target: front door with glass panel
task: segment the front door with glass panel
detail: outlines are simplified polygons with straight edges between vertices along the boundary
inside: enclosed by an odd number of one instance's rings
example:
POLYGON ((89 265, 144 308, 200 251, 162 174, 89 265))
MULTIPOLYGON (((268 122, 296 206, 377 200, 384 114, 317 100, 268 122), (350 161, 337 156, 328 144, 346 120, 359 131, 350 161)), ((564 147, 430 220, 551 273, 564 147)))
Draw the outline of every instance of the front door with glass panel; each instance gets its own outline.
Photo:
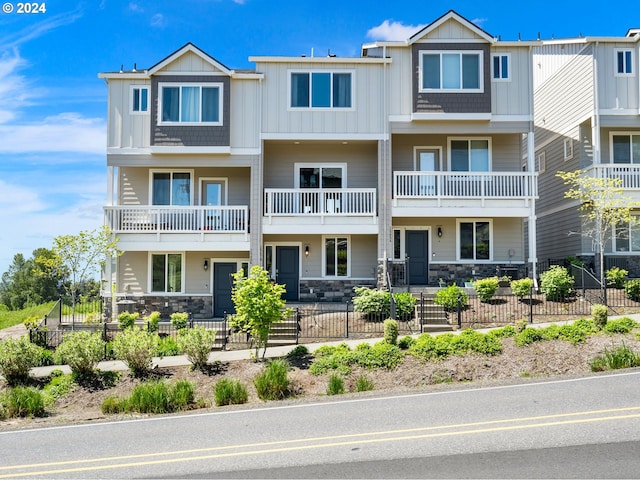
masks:
POLYGON ((224 180, 202 180, 201 205, 209 207, 205 211, 204 217, 206 230, 223 230, 228 222, 228 212, 216 207, 219 207, 226 204, 226 192, 224 180))
MULTIPOLYGON (((440 170, 440 165, 439 150, 435 149, 418 149, 416 152, 416 162, 415 167, 416 171, 430 173, 435 172, 440 170)), ((421 174, 417 186, 417 194, 421 196, 430 195, 434 195, 437 193, 436 188, 437 184, 435 175, 421 174)))

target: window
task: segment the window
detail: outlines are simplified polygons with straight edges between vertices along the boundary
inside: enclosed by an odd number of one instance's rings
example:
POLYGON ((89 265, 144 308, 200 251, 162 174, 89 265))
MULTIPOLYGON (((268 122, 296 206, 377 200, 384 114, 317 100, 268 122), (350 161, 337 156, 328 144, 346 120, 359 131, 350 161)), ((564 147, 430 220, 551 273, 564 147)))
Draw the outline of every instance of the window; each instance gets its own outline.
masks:
POLYGON ((352 73, 348 72, 292 72, 290 79, 290 106, 293 108, 352 108, 352 73))
POLYGON ((615 76, 622 76, 633 75, 633 54, 632 50, 617 50, 616 55, 615 76))
POLYGON ((564 140, 564 160, 572 159, 573 155, 573 140, 569 138, 564 140))
POLYGON ((491 260, 490 230, 490 221, 461 221, 459 224, 459 260, 491 260))
POLYGON ((298 176, 299 183, 296 188, 342 188, 346 183, 346 172, 345 174, 346 165, 342 164, 296 164, 295 166, 298 176))
POLYGON ((151 277, 152 279, 151 292, 182 292, 182 273, 183 257, 181 253, 173 254, 151 254, 151 260, 152 270, 151 277))
POLYGON ((222 125, 222 84, 210 83, 212 84, 194 85, 160 84, 160 91, 161 119, 160 123, 173 123, 196 124, 222 125))
POLYGON ((630 164, 640 164, 640 133, 636 134, 611 134, 612 154, 612 159, 613 163, 630 164))
POLYGON ((348 238, 344 237, 325 237, 324 241, 325 243, 324 253, 325 257, 325 264, 324 275, 334 277, 345 277, 349 276, 348 259, 349 253, 348 242, 348 238))
POLYGON ((174 172, 166 171, 159 172, 152 172, 151 195, 153 205, 191 205, 191 172, 174 172))
POLYGON ((541 151, 536 157, 536 159, 535 170, 540 173, 541 173, 545 172, 546 168, 546 156, 545 151, 541 151))
POLYGON ((433 91, 472 92, 483 92, 483 84, 482 52, 474 51, 457 52, 453 51, 443 52, 422 52, 420 56, 420 72, 421 76, 420 91, 424 92, 433 91))
POLYGON ((451 171, 461 171, 465 172, 476 171, 489 171, 490 164, 489 139, 450 139, 449 144, 450 166, 451 171))
POLYGON ((640 216, 634 215, 630 224, 617 226, 614 233, 615 244, 614 249, 617 252, 640 252, 640 223, 638 223, 640 216))
POLYGON ((131 109, 130 113, 137 114, 148 113, 149 87, 141 87, 135 86, 131 88, 131 109))
POLYGON ((510 56, 507 54, 502 54, 500 55, 494 55, 492 65, 492 78, 495 80, 510 80, 510 70, 509 66, 510 60, 510 56))

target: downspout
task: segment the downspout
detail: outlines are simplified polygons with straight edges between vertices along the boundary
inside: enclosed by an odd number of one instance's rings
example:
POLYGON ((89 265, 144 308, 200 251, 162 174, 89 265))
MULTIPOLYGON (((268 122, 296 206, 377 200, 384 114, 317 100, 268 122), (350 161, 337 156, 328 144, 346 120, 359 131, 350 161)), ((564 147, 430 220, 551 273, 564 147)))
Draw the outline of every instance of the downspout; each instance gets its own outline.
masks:
POLYGON ((382 142, 383 148, 379 149, 380 163, 378 174, 381 178, 378 183, 382 188, 378 191, 380 210, 378 213, 382 221, 379 221, 379 233, 382 237, 382 281, 378 280, 378 288, 385 284, 388 277, 388 252, 387 248, 392 235, 391 230, 391 218, 388 212, 389 207, 387 201, 391 202, 387 197, 389 179, 389 175, 392 175, 390 161, 390 141, 388 137, 388 101, 387 74, 388 76, 386 45, 383 45, 383 140, 382 142))
POLYGON ((593 74, 594 102, 592 137, 593 156, 592 161, 593 165, 601 165, 601 138, 599 113, 598 74, 597 51, 599 44, 597 40, 594 45, 593 60, 593 74))
POLYGON ((535 190, 531 190, 531 195, 529 219, 529 260, 531 264, 531 276, 537 289, 537 224, 535 195, 538 193, 537 182, 537 176, 535 170, 535 128, 534 105, 533 59, 533 47, 529 46, 529 59, 530 70, 529 79, 531 87, 531 93, 529 99, 530 115, 529 128, 529 132, 527 136, 527 146, 528 170, 531 175, 531 185, 536 185, 535 190))

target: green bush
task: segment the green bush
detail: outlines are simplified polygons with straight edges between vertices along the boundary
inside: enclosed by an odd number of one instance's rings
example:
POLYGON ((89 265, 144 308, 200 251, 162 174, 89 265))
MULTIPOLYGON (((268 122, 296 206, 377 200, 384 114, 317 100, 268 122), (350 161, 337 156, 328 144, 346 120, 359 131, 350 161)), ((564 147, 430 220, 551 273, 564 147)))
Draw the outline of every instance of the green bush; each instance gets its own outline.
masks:
POLYGON ((334 372, 330 377, 328 382, 327 391, 327 395, 336 395, 345 393, 345 389, 344 382, 343 378, 339 375, 334 372))
POLYGON ((473 282, 473 286, 481 302, 490 302, 497 290, 499 286, 499 279, 496 277, 486 278, 477 280, 473 282))
POLYGON ((632 319, 628 317, 624 317, 617 319, 609 320, 604 327, 604 332, 611 334, 625 334, 629 333, 638 326, 637 322, 632 319))
POLYGON ((180 354, 180 349, 177 341, 174 337, 170 336, 160 337, 158 341, 157 354, 160 357, 175 356, 180 354))
POLYGON ((294 347, 291 351, 287 353, 286 358, 290 360, 293 360, 302 358, 308 355, 309 355, 309 351, 307 347, 304 345, 296 345, 298 346, 294 347))
POLYGON ((640 279, 634 279, 626 281, 624 285, 624 289, 626 296, 630 299, 634 301, 640 301, 640 279))
POLYGON ((368 378, 368 377, 364 375, 360 375, 357 380, 356 384, 356 388, 358 392, 370 391, 374 389, 375 387, 373 381, 368 378))
MULTIPOLYGON (((354 310, 375 318, 389 317, 391 310, 391 293, 387 291, 373 289, 366 287, 354 287, 356 295, 353 300, 354 310)), ((416 300, 414 296, 407 292, 393 293, 393 297, 395 304, 395 312, 397 318, 405 319, 410 318, 414 311, 416 300)))
POLYGON ((405 335, 405 336, 399 339, 398 342, 398 347, 402 350, 406 350, 410 347, 414 340, 414 338, 409 335, 405 335))
POLYGON ((572 289, 575 282, 574 278, 569 273, 565 267, 554 265, 540 275, 541 282, 540 284, 540 288, 547 300, 557 301, 561 301, 570 296, 573 291, 572 289))
POLYGON ((43 389, 43 393, 45 396, 45 404, 53 403, 58 398, 62 398, 72 391, 75 385, 72 375, 65 375, 61 370, 57 369, 51 372, 50 379, 43 389))
POLYGON ((498 338, 502 338, 515 337, 518 332, 516 328, 512 325, 508 325, 491 331, 487 334, 498 338))
POLYGON ((455 285, 451 285, 437 291, 435 296, 434 303, 441 305, 448 311, 456 311, 459 303, 462 309, 466 308, 468 301, 468 297, 465 291, 461 288, 455 285))
POLYGON ((42 417, 46 416, 45 403, 45 396, 41 391, 33 387, 19 386, 7 389, 2 395, 0 401, 6 416, 10 418, 21 417, 42 417))
POLYGON ((545 340, 545 336, 541 329, 535 328, 526 328, 520 332, 516 336, 516 345, 521 346, 532 344, 532 343, 545 340))
POLYGON ((38 367, 47 366, 58 364, 62 364, 61 361, 56 364, 56 357, 53 351, 43 347, 37 346, 39 352, 38 354, 38 358, 34 366, 38 367))
POLYGON ((113 396, 109 396, 104 399, 101 405, 101 412, 104 414, 113 414, 124 413, 128 411, 129 407, 127 399, 125 399, 113 396))
POLYGON ((406 292, 401 292, 397 293, 394 293, 393 296, 395 304, 395 309, 396 317, 400 319, 407 320, 412 317, 417 299, 410 293, 406 292))
POLYGON ((186 312, 175 312, 170 315, 171 322, 175 329, 179 330, 186 329, 188 324, 189 314, 186 312))
POLYGON ((420 335, 413 343, 409 349, 409 353, 421 359, 426 360, 442 359, 452 355, 462 355, 472 352, 488 355, 496 355, 502 351, 502 346, 499 338, 494 335, 483 334, 469 329, 462 331, 459 335, 450 333, 433 336, 426 334, 420 335))
POLYGON ((513 295, 521 299, 529 296, 533 285, 533 280, 530 278, 522 278, 524 279, 515 280, 511 281, 510 286, 513 295))
POLYGON ((145 376, 150 370, 152 366, 152 359, 158 348, 158 338, 157 334, 149 334, 137 327, 134 327, 123 331, 116 336, 113 342, 113 349, 116 358, 126 363, 132 374, 137 377, 145 376))
POLYGON ((133 327, 136 321, 139 317, 139 313, 127 312, 126 311, 119 314, 117 318, 120 325, 122 329, 128 329, 133 327))
POLYGON ((41 354, 41 350, 37 345, 30 343, 28 339, 24 336, 19 338, 9 338, 0 342, 0 372, 4 377, 7 384, 11 386, 26 382, 29 377, 29 370, 37 365, 41 354))
POLYGON ((165 382, 153 380, 142 383, 133 388, 130 397, 124 402, 127 406, 127 411, 132 411, 142 413, 152 413, 157 414, 174 412, 186 409, 190 405, 194 403, 194 387, 192 383, 186 380, 181 380, 172 385, 170 385, 165 382))
POLYGON ((158 331, 159 327, 159 323, 161 318, 161 314, 157 311, 152 311, 145 319, 147 323, 147 331, 151 333, 156 332, 158 331))
POLYGON ((215 384, 214 391, 215 405, 220 406, 238 404, 245 404, 248 400, 248 395, 246 387, 240 382, 236 380, 226 379, 221 379, 215 384))
POLYGON ((193 383, 185 379, 181 379, 171 386, 169 390, 170 405, 174 412, 187 409, 188 406, 195 403, 195 387, 193 383))
POLYGON ((180 350, 188 359, 193 365, 193 369, 202 369, 207 365, 210 352, 216 344, 216 331, 204 328, 206 327, 197 325, 189 329, 184 329, 179 332, 177 342, 180 350))
POLYGON ((398 346, 389 344, 385 342, 379 342, 372 346, 367 343, 358 344, 353 351, 345 343, 335 346, 324 346, 315 351, 315 359, 310 368, 310 373, 317 375, 323 374, 332 370, 345 375, 350 373, 352 364, 367 368, 380 368, 395 369, 401 362, 404 357, 403 353, 398 346))
POLYGON ((608 317, 608 306, 599 304, 594 304, 591 308, 591 312, 594 323, 599 330, 603 329, 607 323, 608 317))
POLYGON ((290 367, 287 361, 282 359, 272 359, 266 366, 254 379, 254 384, 259 398, 265 401, 270 400, 280 400, 285 398, 290 395, 290 382, 288 375, 290 367))
POLYGON ((56 351, 64 363, 70 367, 74 375, 78 377, 87 377, 93 374, 97 364, 103 357, 105 345, 100 332, 93 333, 86 331, 74 331, 64 336, 63 343, 59 345, 56 351))
POLYGON ((623 288, 629 272, 626 270, 615 266, 605 271, 605 275, 607 282, 606 284, 618 289, 622 289, 623 288))
POLYGON ((387 343, 392 345, 396 345, 397 341, 398 333, 398 324, 396 320, 390 319, 385 319, 383 327, 384 328, 383 341, 387 343))
POLYGON ((640 354, 636 352, 624 343, 610 350, 609 349, 605 349, 602 355, 597 356, 590 364, 592 371, 601 371, 626 368, 631 368, 640 366, 640 354))

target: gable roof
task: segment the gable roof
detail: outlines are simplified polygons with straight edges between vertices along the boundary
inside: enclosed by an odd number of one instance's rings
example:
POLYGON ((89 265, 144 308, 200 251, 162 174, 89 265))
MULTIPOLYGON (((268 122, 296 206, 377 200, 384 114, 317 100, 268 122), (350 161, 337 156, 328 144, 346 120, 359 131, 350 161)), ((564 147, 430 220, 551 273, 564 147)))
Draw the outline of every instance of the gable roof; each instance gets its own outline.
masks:
POLYGON ((407 42, 411 44, 415 43, 445 23, 450 20, 456 21, 482 38, 491 43, 495 42, 495 38, 491 35, 453 10, 449 10, 448 12, 410 37, 407 42))
POLYGON ((230 76, 234 73, 234 72, 223 64, 212 57, 192 43, 189 42, 151 67, 147 72, 150 76, 179 58, 188 53, 192 53, 199 57, 217 69, 230 76))

